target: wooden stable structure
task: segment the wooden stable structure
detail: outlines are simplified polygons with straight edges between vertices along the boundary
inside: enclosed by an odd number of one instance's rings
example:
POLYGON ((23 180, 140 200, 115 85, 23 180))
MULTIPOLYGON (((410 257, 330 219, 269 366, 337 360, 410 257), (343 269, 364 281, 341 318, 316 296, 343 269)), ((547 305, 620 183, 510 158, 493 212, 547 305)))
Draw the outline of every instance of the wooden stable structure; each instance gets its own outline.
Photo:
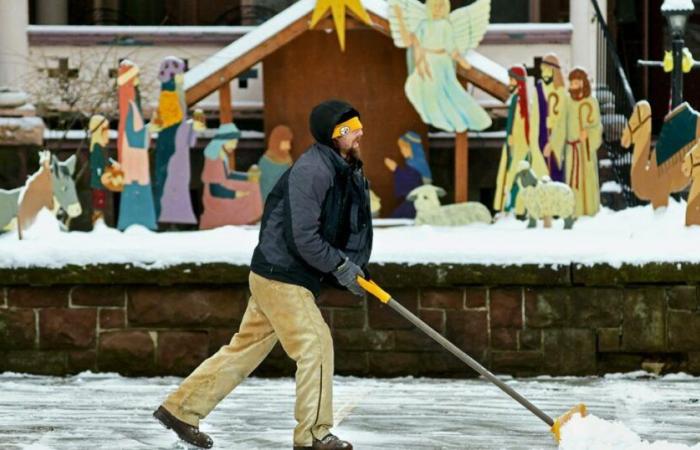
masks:
MULTIPOLYGON (((326 17, 311 31, 309 25, 315 0, 301 0, 185 74, 186 102, 191 106, 214 92, 219 92, 221 123, 233 120, 230 81, 259 62, 263 62, 264 118, 266 136, 276 125, 285 124, 293 130, 295 137, 292 154, 296 158, 314 141, 308 130, 308 117, 313 106, 328 98, 345 99, 360 111, 365 130, 362 147, 363 160, 373 189, 382 199, 382 213, 393 210, 397 203, 393 193, 393 179, 382 164, 385 157, 401 160, 396 140, 407 131, 412 130, 422 135, 427 150, 427 127, 421 120, 404 94, 404 84, 407 76, 406 50, 395 47, 391 39, 386 2, 379 0, 367 0, 363 2, 373 22, 369 27, 348 14, 346 24, 347 44, 344 53, 339 49, 332 20, 326 17)), ((469 82, 501 100, 506 100, 509 95, 505 70, 498 74, 488 73, 496 64, 478 64, 484 59, 480 54, 470 70, 459 69, 458 75, 465 83, 469 82)), ((457 134, 455 141, 455 171, 456 201, 467 201, 468 145, 466 133, 457 134)))

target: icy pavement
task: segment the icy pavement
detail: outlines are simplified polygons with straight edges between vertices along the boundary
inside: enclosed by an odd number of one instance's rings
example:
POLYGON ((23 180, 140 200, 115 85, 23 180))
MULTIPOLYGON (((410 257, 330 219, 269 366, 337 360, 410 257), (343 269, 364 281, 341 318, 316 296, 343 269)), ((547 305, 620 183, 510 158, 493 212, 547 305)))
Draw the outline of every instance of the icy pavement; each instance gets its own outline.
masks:
MULTIPOLYGON (((336 434, 353 442, 357 450, 415 449, 557 449, 546 426, 515 402, 484 380, 386 379, 335 378, 336 434)), ((125 378, 112 374, 84 374, 67 378, 29 376, 8 373, 0 375, 0 449, 48 450, 53 449, 185 449, 170 432, 160 427, 151 417, 152 411, 180 380, 176 378, 125 378)), ((576 425, 570 430, 578 432, 577 442, 568 442, 562 450, 685 449, 700 442, 700 379, 682 375, 654 377, 636 373, 602 378, 547 378, 508 380, 511 385, 552 416, 557 416, 578 402, 586 402, 591 413, 606 420, 615 420, 621 423, 595 424, 581 436, 582 427, 576 425), (581 442, 599 432, 607 432, 610 448, 581 442), (642 441, 667 441, 679 445, 627 446, 642 441)), ((292 444, 294 385, 292 379, 253 379, 248 380, 220 404, 202 425, 202 429, 211 434, 218 449, 290 449, 292 444)))

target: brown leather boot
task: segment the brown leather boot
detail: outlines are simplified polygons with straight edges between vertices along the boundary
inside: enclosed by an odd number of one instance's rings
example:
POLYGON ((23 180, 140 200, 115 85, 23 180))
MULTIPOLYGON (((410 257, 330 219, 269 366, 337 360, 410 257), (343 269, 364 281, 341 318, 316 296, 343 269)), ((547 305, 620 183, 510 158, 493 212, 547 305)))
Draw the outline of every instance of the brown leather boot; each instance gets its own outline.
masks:
POLYGON ((308 447, 296 446, 293 447, 294 450, 353 450, 353 446, 349 442, 341 440, 336 436, 330 433, 320 440, 314 438, 312 446, 308 447))
POLYGON ((174 431, 180 439, 192 445, 202 448, 208 449, 213 446, 213 440, 206 434, 200 431, 198 427, 192 426, 178 419, 174 416, 161 405, 152 415, 165 427, 174 431))

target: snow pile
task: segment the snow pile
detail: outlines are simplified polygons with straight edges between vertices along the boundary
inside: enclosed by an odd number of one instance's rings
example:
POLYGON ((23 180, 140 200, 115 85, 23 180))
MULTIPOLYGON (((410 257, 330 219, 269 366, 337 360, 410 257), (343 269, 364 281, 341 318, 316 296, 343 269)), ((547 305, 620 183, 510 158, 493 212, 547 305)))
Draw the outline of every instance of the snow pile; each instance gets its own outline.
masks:
POLYGON ((124 232, 101 225, 91 232, 54 233, 49 221, 39 219, 26 234, 27 239, 19 241, 15 232, 0 236, 0 267, 39 267, 56 268, 71 264, 79 265, 102 264, 132 264, 139 267, 160 268, 187 263, 227 263, 235 265, 248 265, 257 242, 258 230, 245 227, 225 227, 209 231, 156 233, 137 225, 130 227, 124 232))
POLYGON ((62 235, 61 226, 60 222, 57 219, 51 212, 45 209, 41 209, 36 217, 35 221, 31 226, 23 235, 23 239, 43 241, 49 239, 60 239, 62 235))
POLYGON ((559 450, 689 450, 700 450, 700 443, 691 447, 681 444, 676 444, 665 441, 650 442, 642 440, 637 434, 619 422, 610 422, 592 415, 582 418, 579 414, 575 414, 572 418, 562 429, 559 450))
POLYGON ((538 229, 526 229, 526 224, 511 217, 498 220, 494 225, 474 225, 459 227, 438 227, 422 226, 410 228, 392 228, 376 234, 372 261, 379 263, 387 262, 504 265, 541 264, 575 264, 589 265, 605 263, 617 268, 624 264, 640 265, 652 262, 700 262, 700 253, 694 250, 700 246, 700 227, 685 227, 685 203, 671 200, 666 210, 654 212, 650 206, 631 208, 617 212, 604 208, 596 217, 583 217, 577 220, 572 230, 563 230, 563 220, 555 220, 552 229, 543 229, 541 222, 538 229))
POLYGON ((614 181, 607 181, 602 184, 600 191, 602 193, 622 193, 623 189, 621 185, 618 183, 614 181))
MULTIPOLYGON (((685 203, 671 201, 667 210, 654 212, 650 206, 632 208, 618 212, 604 209, 595 217, 584 217, 577 220, 573 230, 563 230, 563 220, 555 220, 552 229, 526 229, 526 223, 511 217, 501 219, 492 225, 479 224, 455 227, 411 226, 395 226, 398 222, 380 221, 376 223, 372 263, 518 265, 529 264, 580 265, 607 264, 616 267, 626 264, 640 265, 653 262, 682 263, 700 263, 700 227, 685 227, 685 203)), ((223 263, 248 266, 258 240, 259 228, 255 226, 241 227, 230 226, 204 231, 158 233, 134 226, 124 232, 102 226, 91 232, 58 233, 54 219, 41 215, 34 228, 27 233, 28 239, 19 242, 16 233, 0 234, 0 268, 30 267, 62 267, 66 265, 114 264, 133 264, 140 267, 162 268, 180 264, 223 263)))

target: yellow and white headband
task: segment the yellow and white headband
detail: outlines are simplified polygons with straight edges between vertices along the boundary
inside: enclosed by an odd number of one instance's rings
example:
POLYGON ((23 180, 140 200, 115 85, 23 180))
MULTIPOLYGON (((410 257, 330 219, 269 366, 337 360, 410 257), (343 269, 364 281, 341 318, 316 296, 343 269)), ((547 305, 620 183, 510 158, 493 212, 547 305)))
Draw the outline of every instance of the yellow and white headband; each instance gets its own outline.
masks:
POLYGON ((356 116, 348 120, 337 125, 336 126, 333 131, 332 138, 338 138, 344 136, 348 134, 352 131, 355 131, 363 128, 358 116, 356 116))

